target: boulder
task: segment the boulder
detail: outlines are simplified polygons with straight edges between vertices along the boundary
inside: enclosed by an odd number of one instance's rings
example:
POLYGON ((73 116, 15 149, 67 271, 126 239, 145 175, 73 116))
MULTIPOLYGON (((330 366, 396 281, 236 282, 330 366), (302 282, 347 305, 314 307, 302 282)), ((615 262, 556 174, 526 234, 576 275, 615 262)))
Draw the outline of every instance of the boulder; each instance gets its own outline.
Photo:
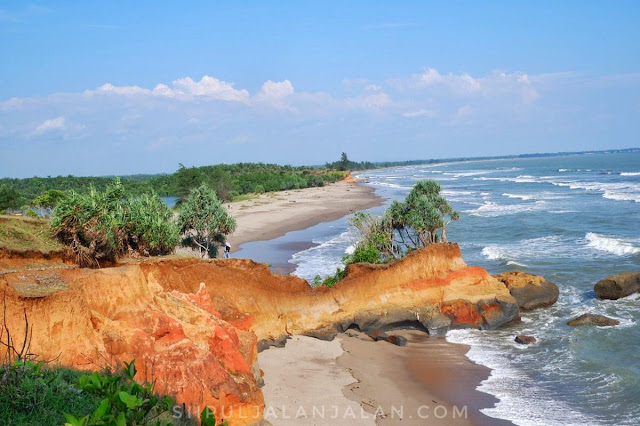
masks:
POLYGON ((391 343, 398 346, 404 346, 407 344, 407 340, 404 336, 391 335, 387 340, 387 342, 391 343))
POLYGON ((615 326, 621 324, 618 320, 601 315, 597 314, 586 313, 567 322, 567 325, 571 326, 575 326, 591 324, 599 326, 615 326))
POLYGON ((606 278, 597 282, 594 287, 595 295, 601 299, 609 299, 614 300, 631 295, 640 291, 640 272, 625 272, 620 274, 606 278))
POLYGON ((522 335, 517 335, 514 340, 518 343, 527 345, 536 343, 536 338, 532 336, 522 335))
POLYGON ((541 276, 534 275, 520 271, 511 271, 494 276, 497 280, 501 282, 508 288, 510 293, 516 300, 518 307, 524 311, 547 307, 555 304, 559 296, 559 288, 553 283, 548 281, 541 276))
POLYGON ((405 337, 396 335, 389 335, 381 330, 372 330, 366 333, 369 337, 375 341, 385 341, 393 344, 399 346, 406 346, 407 340, 405 337))

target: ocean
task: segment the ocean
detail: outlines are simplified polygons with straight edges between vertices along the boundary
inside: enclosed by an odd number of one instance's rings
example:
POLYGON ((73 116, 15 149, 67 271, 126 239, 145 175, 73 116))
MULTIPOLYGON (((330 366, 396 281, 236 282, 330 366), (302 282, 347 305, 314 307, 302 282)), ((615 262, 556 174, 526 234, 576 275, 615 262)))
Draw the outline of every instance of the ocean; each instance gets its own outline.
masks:
MULTIPOLYGON (((491 376, 478 388, 499 398, 496 406, 482 410, 486 415, 524 425, 600 425, 640 424, 640 294, 616 301, 600 301, 595 297, 593 286, 598 280, 621 272, 640 269, 640 153, 623 153, 476 161, 392 168, 361 173, 356 177, 365 178, 387 202, 403 199, 416 181, 431 178, 441 184, 443 194, 460 213, 460 220, 451 224, 447 230, 448 240, 459 243, 466 264, 482 266, 494 274, 510 270, 521 270, 542 276, 560 286, 560 299, 554 307, 522 314, 522 323, 494 331, 456 330, 447 333, 447 341, 470 345, 469 359, 492 369, 491 376), (614 327, 568 327, 566 321, 586 312, 603 314, 621 320, 621 325, 614 327), (539 343, 531 346, 517 345, 513 340, 516 334, 534 335, 539 343)), ((293 274, 312 280, 314 276, 333 274, 354 241, 345 218, 281 237, 284 242, 312 240, 315 245, 293 253, 289 261, 293 274)), ((384 206, 368 210, 376 214, 382 213, 384 206)))

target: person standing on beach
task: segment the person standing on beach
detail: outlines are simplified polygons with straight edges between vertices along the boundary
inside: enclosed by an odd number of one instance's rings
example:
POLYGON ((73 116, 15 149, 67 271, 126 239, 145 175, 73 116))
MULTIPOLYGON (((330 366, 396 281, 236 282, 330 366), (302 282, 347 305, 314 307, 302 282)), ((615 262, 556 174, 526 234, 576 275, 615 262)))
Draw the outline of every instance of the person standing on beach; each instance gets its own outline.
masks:
POLYGON ((228 242, 225 242, 224 251, 224 258, 229 258, 230 256, 230 250, 231 248, 228 242))

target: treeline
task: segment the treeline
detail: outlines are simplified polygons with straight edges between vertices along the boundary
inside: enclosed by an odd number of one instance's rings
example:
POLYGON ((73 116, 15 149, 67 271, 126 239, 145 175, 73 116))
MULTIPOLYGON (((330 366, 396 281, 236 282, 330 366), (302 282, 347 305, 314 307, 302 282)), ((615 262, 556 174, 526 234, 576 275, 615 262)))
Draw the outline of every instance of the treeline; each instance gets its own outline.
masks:
POLYGON ((390 167, 396 167, 416 165, 427 164, 431 164, 443 162, 452 160, 440 160, 436 159, 422 160, 396 161, 375 162, 365 161, 361 161, 359 162, 350 160, 345 152, 342 152, 340 160, 333 162, 328 162, 324 165, 327 169, 343 171, 369 170, 390 167))
MULTIPOLYGON (((249 193, 258 193, 321 186, 342 179, 346 174, 335 170, 328 170, 310 167, 297 167, 258 163, 240 163, 229 165, 224 164, 199 167, 186 167, 181 165, 174 174, 142 175, 122 176, 120 180, 130 194, 136 196, 154 191, 160 196, 175 196, 181 198, 187 195, 192 189, 204 184, 215 190, 219 198, 229 201, 238 196, 249 193)), ((17 209, 32 202, 37 197, 50 190, 73 191, 83 194, 88 192, 91 187, 99 191, 104 191, 114 180, 114 176, 102 177, 78 177, 70 175, 53 177, 36 177, 20 179, 10 178, 0 179, 0 211, 7 209, 17 209)))

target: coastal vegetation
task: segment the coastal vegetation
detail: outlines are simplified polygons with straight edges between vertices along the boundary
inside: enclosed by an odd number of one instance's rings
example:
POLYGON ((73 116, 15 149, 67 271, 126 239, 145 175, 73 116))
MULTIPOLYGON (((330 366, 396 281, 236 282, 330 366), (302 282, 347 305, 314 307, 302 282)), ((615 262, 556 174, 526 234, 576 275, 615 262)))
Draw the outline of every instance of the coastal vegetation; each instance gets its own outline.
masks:
POLYGON ((160 255, 170 253, 178 243, 178 234, 176 225, 172 222, 172 212, 154 193, 131 197, 125 190, 118 178, 101 192, 90 186, 88 194, 81 194, 71 190, 52 212, 51 227, 57 239, 72 250, 79 265, 85 267, 100 267, 101 261, 111 264, 126 253, 136 253, 142 255, 160 255))
MULTIPOLYGON (((191 190, 205 184, 215 191, 219 199, 230 202, 236 197, 246 194, 316 187, 335 182, 345 177, 345 172, 315 167, 297 167, 258 163, 240 163, 231 165, 223 164, 199 167, 186 167, 180 163, 178 170, 172 174, 140 175, 120 176, 121 182, 126 185, 130 194, 136 196, 153 191, 160 196, 174 196, 181 199, 187 196, 191 190)), ((114 176, 100 177, 78 177, 69 175, 53 177, 36 177, 21 179, 6 178, 0 179, 0 211, 15 209, 19 209, 26 205, 38 206, 44 201, 49 201, 52 196, 59 195, 56 191, 64 193, 71 191, 82 194, 88 193, 90 187, 103 192, 114 180, 114 176)))
POLYGON ((367 263, 376 264, 385 263, 400 258, 408 252, 439 242, 447 242, 446 233, 447 226, 453 221, 459 220, 459 213, 452 208, 446 199, 441 194, 441 186, 433 180, 424 180, 416 183, 403 202, 394 201, 381 217, 362 212, 358 212, 349 220, 355 232, 353 253, 343 257, 343 267, 337 269, 335 274, 324 279, 319 276, 315 277, 313 285, 333 286, 345 277, 348 266, 355 263, 367 263))
POLYGON ((190 192, 181 206, 180 214, 178 218, 177 225, 182 235, 184 235, 183 245, 192 247, 197 250, 201 257, 208 255, 213 258, 217 256, 217 247, 224 243, 227 235, 231 234, 236 229, 236 222, 223 206, 213 190, 203 184, 190 192))

